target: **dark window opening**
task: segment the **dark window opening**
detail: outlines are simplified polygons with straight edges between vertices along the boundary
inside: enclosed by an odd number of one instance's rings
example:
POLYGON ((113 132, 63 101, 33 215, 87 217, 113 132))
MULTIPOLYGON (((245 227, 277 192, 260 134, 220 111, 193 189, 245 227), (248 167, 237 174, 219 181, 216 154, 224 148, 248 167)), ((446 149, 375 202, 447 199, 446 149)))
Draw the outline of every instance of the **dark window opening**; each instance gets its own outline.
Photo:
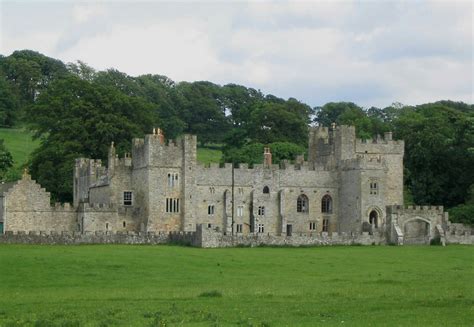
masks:
POLYGON ((323 218, 323 222, 322 231, 324 232, 328 232, 329 226, 329 219, 325 218, 324 220, 323 218))
POLYGON ((126 206, 131 206, 133 202, 132 203, 133 199, 132 192, 130 191, 127 191, 123 192, 123 205, 126 206))
POLYGON ((297 200, 297 212, 307 213, 308 211, 308 206, 309 202, 307 196, 303 194, 299 196, 297 200))
POLYGON ((332 213, 332 199, 329 195, 325 195, 322 199, 321 206, 321 212, 324 213, 332 213))
POLYGON ((209 205, 208 208, 208 215, 214 215, 215 210, 215 206, 213 205, 209 205))
POLYGON ((369 215, 369 222, 372 227, 377 228, 378 228, 378 215, 377 211, 373 210, 372 210, 369 215))

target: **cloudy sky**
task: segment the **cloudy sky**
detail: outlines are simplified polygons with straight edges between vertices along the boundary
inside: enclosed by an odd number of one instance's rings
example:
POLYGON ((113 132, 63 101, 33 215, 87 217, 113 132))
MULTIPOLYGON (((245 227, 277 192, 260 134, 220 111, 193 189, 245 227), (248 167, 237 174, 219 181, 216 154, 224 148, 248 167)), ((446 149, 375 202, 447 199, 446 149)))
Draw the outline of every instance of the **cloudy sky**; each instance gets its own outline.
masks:
POLYGON ((471 1, 440 1, 436 2, 410 1, 306 1, 207 2, 119 1, 76 2, 10 1, 0 0, 0 54, 7 55, 18 49, 32 49, 65 62, 80 60, 99 70, 114 68, 134 76, 149 73, 165 75, 176 81, 208 80, 220 84, 237 83, 285 98, 294 97, 313 106, 320 105, 330 101, 352 101, 364 106, 387 106, 394 102, 416 104, 444 99, 473 103, 473 5, 471 1))

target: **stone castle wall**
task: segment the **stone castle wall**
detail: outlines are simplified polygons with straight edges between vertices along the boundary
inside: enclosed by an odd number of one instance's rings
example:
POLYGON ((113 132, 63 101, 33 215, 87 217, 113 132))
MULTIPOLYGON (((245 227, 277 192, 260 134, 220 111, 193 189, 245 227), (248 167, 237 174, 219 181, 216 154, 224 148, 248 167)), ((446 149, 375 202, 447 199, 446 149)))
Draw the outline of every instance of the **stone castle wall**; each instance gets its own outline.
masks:
POLYGON ((3 211, 2 213, 5 231, 56 231, 60 232, 65 230, 70 231, 76 230, 77 215, 75 209, 68 204, 51 206, 50 203, 50 194, 26 174, 23 178, 10 188, 7 192, 3 193, 2 199, 3 203, 3 211))
MULTIPOLYGON (((10 231, 0 235, 0 244, 46 244, 50 245, 59 244, 69 245, 92 244, 116 244, 157 245, 172 244, 208 248, 272 246, 290 246, 294 247, 305 246, 361 245, 385 245, 390 244, 384 234, 380 233, 371 234, 367 232, 359 233, 315 233, 308 235, 303 234, 290 236, 280 236, 267 234, 263 235, 225 235, 214 228, 210 228, 205 225, 199 225, 195 232, 174 232, 168 233, 162 232, 158 233, 150 232, 104 232, 100 231, 92 232, 28 232, 20 231, 14 232, 10 231)), ((474 230, 462 224, 452 224, 445 236, 444 245, 455 244, 474 245, 474 230)))

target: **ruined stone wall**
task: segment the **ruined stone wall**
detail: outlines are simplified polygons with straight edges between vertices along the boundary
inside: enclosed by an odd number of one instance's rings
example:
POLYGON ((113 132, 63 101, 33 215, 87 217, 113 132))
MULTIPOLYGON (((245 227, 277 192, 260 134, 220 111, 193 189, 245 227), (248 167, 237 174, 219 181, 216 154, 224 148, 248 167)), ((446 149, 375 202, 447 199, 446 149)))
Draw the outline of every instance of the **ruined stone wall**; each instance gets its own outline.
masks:
POLYGON ((84 201, 88 201, 89 193, 89 189, 91 185, 96 183, 102 179, 106 177, 106 168, 102 166, 101 160, 88 159, 80 158, 75 161, 73 184, 74 206, 77 207, 79 203, 84 201))
POLYGON ((92 204, 82 203, 78 209, 78 222, 81 226, 80 231, 87 232, 93 232, 97 231, 106 232, 122 232, 133 231, 138 232, 140 229, 140 208, 130 207, 125 207, 120 205, 108 204, 92 204))
POLYGON ((22 179, 15 184, 11 189, 4 193, 4 231, 77 231, 76 210, 68 204, 63 205, 57 204, 52 207, 50 204, 50 194, 44 190, 41 186, 31 179, 28 174, 24 174, 22 179))
POLYGON ((370 235, 366 233, 357 234, 335 233, 330 234, 326 233, 300 234, 294 234, 291 236, 282 236, 263 234, 265 235, 224 235, 213 229, 200 225, 197 229, 196 243, 192 245, 199 247, 207 248, 226 247, 247 246, 251 247, 258 246, 312 246, 335 245, 375 245, 386 244, 384 236, 380 234, 374 235, 370 235))
POLYGON ((459 223, 452 223, 448 221, 444 227, 446 244, 457 244, 474 245, 474 227, 467 225, 459 223))
POLYGON ((402 238, 403 244, 429 244, 430 240, 445 235, 444 229, 448 222, 448 213, 444 211, 443 206, 387 206, 387 233, 390 237, 392 242, 401 242, 395 239, 396 234, 398 239, 402 238))

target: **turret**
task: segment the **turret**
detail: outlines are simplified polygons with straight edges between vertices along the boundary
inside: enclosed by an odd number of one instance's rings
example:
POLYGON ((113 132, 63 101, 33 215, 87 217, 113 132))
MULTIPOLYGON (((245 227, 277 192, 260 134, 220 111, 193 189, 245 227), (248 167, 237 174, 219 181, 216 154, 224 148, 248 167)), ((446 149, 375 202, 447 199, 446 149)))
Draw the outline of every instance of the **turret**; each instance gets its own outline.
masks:
POLYGON ((112 141, 109 149, 108 158, 108 174, 110 177, 114 175, 115 162, 116 152, 114 144, 114 142, 112 141))

